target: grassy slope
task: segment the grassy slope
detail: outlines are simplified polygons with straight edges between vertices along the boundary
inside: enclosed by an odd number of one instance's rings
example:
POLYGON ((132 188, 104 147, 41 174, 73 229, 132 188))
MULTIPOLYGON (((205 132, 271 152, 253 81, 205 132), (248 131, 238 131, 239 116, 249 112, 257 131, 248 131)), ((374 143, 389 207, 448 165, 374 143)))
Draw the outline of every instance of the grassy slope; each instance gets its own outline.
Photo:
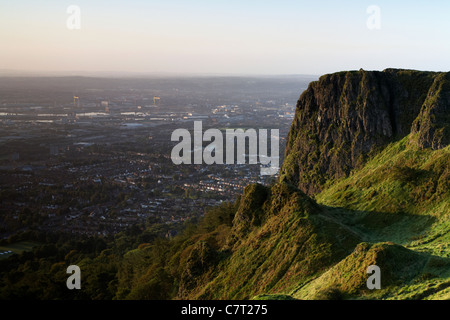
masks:
POLYGON ((241 199, 231 232, 219 246, 213 244, 218 241, 209 241, 220 258, 218 265, 208 269, 184 298, 203 299, 290 299, 357 299, 364 298, 399 299, 444 299, 449 297, 450 279, 449 213, 450 209, 449 177, 450 147, 435 151, 413 149, 406 138, 390 145, 363 168, 354 172, 350 177, 333 182, 316 197, 318 206, 296 188, 284 182, 277 183, 268 192, 261 187, 249 186, 241 199), (369 291, 366 286, 367 266, 377 264, 382 271, 382 290, 369 291))
POLYGON ((4 254, 0 255, 0 259, 5 259, 14 253, 20 254, 21 253, 25 251, 30 251, 33 247, 38 245, 38 243, 30 242, 19 242, 15 243, 2 246, 0 246, 0 253, 10 251, 13 253, 4 254))
POLYGON ((316 196, 318 203, 326 207, 338 219, 356 231, 365 234, 365 241, 372 243, 363 255, 359 245, 353 253, 310 283, 290 293, 297 298, 317 298, 324 294, 331 298, 337 289, 343 297, 356 298, 409 299, 450 299, 450 147, 438 151, 418 150, 408 145, 408 137, 401 141, 392 144, 372 160, 362 169, 355 172, 349 177, 332 183, 321 193, 316 196), (371 264, 380 265, 385 282, 381 290, 369 291, 365 289, 364 270, 371 264))
POLYGON ((121 269, 120 283, 132 282, 131 290, 118 294, 119 298, 146 297, 148 292, 170 292, 167 297, 183 299, 360 299, 369 298, 392 299, 450 299, 450 221, 449 216, 450 206, 449 180, 450 147, 435 151, 413 149, 406 138, 388 146, 385 150, 347 178, 331 182, 325 190, 316 196, 317 203, 289 183, 281 181, 270 188, 254 185, 248 186, 238 202, 224 211, 217 209, 217 215, 212 215, 217 221, 212 224, 204 222, 206 229, 168 242, 152 246, 143 246, 126 255, 127 264, 121 269), (373 264, 380 266, 382 275, 382 290, 369 291, 366 286, 367 267, 373 264), (165 286, 173 279, 175 286, 165 286), (149 276, 158 274, 157 279, 149 276), (139 272, 130 272, 137 268, 139 272))
POLYGON ((450 147, 436 151, 424 150, 416 150, 408 146, 407 137, 401 141, 392 144, 360 170, 349 177, 334 183, 316 197, 317 203, 334 208, 335 212, 342 220, 360 230, 366 235, 370 241, 392 241, 420 251, 427 252, 444 257, 450 257, 450 147))
MULTIPOLYGON (((297 189, 284 183, 280 183, 274 186, 261 206, 265 219, 261 224, 248 230, 246 235, 240 234, 237 242, 232 244, 228 249, 217 248, 230 254, 220 262, 219 266, 210 277, 200 284, 190 293, 189 298, 199 299, 247 299, 259 294, 268 293, 274 294, 278 293, 289 292, 296 287, 298 283, 305 283, 324 271, 349 254, 356 244, 361 241, 360 237, 327 215, 326 211, 316 205, 297 189)), ((246 216, 241 212, 246 203, 245 198, 252 198, 256 195, 247 192, 242 200, 236 216, 246 216)), ((240 225, 244 221, 235 221, 234 230, 241 230, 240 225)), ((273 296, 279 298, 284 296, 273 296)))

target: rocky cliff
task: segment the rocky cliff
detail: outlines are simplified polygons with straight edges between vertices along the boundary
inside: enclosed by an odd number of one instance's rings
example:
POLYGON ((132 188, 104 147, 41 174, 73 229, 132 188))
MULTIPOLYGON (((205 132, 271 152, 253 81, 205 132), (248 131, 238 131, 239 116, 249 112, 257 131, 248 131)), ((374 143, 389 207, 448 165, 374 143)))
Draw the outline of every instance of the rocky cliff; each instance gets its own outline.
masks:
POLYGON ((409 70, 387 69, 381 72, 360 70, 336 73, 322 76, 319 80, 310 84, 307 90, 303 92, 297 103, 296 114, 288 136, 284 162, 280 177, 296 185, 307 194, 312 195, 322 190, 326 182, 349 175, 352 169, 360 168, 372 157, 390 143, 401 139, 411 133, 410 143, 419 148, 441 149, 449 144, 450 136, 449 122, 450 106, 449 73, 424 72, 409 70))

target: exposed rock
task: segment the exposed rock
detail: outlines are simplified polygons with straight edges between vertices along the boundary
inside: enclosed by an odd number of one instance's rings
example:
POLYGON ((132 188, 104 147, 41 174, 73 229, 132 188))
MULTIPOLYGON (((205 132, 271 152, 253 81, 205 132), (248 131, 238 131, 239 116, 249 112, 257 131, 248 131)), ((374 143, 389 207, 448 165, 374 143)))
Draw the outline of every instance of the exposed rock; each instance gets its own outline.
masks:
POLYGON ((434 82, 429 91, 427 97, 417 118, 414 122, 411 131, 413 135, 411 141, 421 148, 442 149, 450 143, 450 73, 444 73, 446 74, 441 74, 435 78, 434 82))
POLYGON ((448 122, 449 106, 448 73, 423 72, 410 70, 387 69, 382 72, 362 70, 336 73, 322 76, 319 80, 310 84, 307 90, 302 93, 297 104, 296 114, 288 136, 285 157, 281 172, 281 178, 295 184, 308 195, 312 195, 320 191, 327 181, 346 176, 355 168, 359 168, 370 158, 391 142, 399 140, 409 134, 413 125, 413 132, 418 135, 417 147, 441 148, 448 145, 449 137, 448 122))

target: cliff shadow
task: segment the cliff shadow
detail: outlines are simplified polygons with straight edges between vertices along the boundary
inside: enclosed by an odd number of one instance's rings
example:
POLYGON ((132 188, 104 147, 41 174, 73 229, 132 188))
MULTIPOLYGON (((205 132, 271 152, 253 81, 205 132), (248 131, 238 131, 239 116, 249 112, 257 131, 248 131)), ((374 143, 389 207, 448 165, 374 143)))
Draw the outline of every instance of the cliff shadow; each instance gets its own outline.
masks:
POLYGON ((355 210, 349 209, 342 207, 333 207, 321 205, 326 211, 329 216, 352 229, 363 237, 365 241, 376 242, 383 242, 388 241, 400 244, 405 244, 420 239, 426 235, 427 233, 438 220, 437 218, 427 215, 416 215, 403 212, 392 213, 388 212, 373 211, 355 210))

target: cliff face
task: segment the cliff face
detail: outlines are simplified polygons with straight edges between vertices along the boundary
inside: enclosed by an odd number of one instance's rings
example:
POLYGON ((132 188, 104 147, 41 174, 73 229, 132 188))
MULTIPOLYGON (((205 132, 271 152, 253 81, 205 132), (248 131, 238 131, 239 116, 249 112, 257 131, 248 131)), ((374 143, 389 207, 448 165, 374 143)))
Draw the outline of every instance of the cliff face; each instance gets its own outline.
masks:
POLYGON ((412 134, 412 143, 414 143, 421 148, 441 149, 450 144, 450 73, 444 73, 436 76, 425 101, 418 116, 414 121, 411 132, 412 134))
POLYGON ((360 168, 370 158, 391 142, 399 140, 411 133, 411 143, 420 148, 440 149, 449 144, 449 108, 450 104, 449 73, 424 72, 408 70, 387 69, 381 72, 362 70, 336 73, 322 76, 319 80, 310 84, 307 90, 303 92, 298 101, 295 118, 289 132, 285 154, 285 159, 281 172, 281 179, 286 180, 298 186, 301 190, 310 195, 320 192, 327 181, 346 176, 355 168, 360 168))

